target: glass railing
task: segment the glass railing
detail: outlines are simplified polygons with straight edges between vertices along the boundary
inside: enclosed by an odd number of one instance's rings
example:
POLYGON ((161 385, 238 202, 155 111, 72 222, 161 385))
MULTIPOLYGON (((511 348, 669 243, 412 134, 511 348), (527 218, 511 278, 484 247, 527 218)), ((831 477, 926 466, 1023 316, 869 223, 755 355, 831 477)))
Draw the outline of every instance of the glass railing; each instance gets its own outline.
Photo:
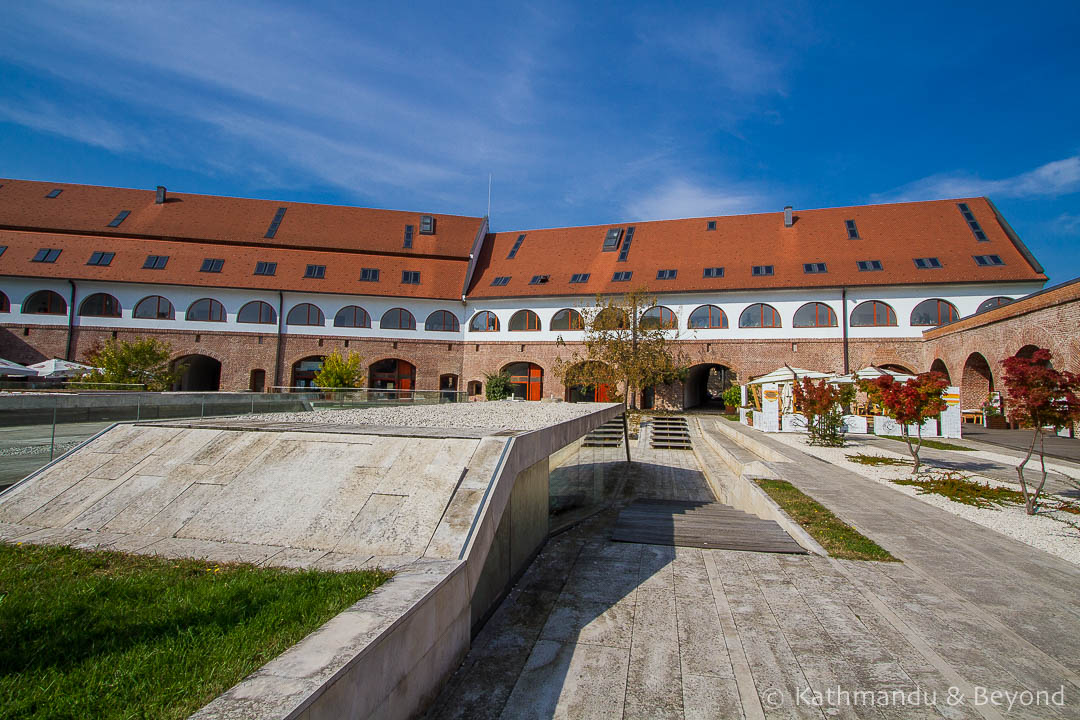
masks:
POLYGON ((0 490, 12 484, 116 422, 200 418, 398 405, 418 405, 465 401, 465 393, 446 391, 359 389, 275 388, 269 393, 190 392, 84 391, 67 390, 8 392, 0 393, 0 490))

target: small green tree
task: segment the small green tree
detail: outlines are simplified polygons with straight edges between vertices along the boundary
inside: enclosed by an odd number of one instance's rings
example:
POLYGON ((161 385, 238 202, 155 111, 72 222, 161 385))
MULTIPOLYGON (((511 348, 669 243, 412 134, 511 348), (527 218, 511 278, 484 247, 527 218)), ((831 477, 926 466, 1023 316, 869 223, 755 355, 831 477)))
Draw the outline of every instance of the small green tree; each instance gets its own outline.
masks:
POLYGON ((344 357, 340 351, 335 350, 324 358, 322 367, 313 380, 314 384, 321 389, 350 388, 363 387, 365 376, 362 356, 355 352, 350 352, 344 357))
MULTIPOLYGON (((597 296, 594 306, 582 311, 585 332, 582 349, 573 351, 569 358, 555 360, 554 373, 568 386, 595 386, 614 382, 620 385, 623 402, 635 409, 637 391, 653 385, 673 382, 686 376, 678 346, 678 323, 669 309, 656 307, 656 298, 643 287, 619 296, 597 296)), ((560 335, 558 345, 566 346, 560 335)))
POLYGON ((485 396, 488 401, 495 401, 505 399, 511 395, 511 378, 508 373, 500 372, 496 373, 485 374, 485 396))
POLYGON ((79 380, 86 383, 140 384, 150 391, 168 391, 179 379, 185 369, 182 365, 170 366, 172 347, 167 343, 151 337, 129 341, 111 339, 102 344, 94 345, 83 361, 96 369, 82 375, 79 380))
POLYGON ((901 434, 908 446, 914 460, 913 473, 918 473, 920 466, 920 453, 922 445, 922 425, 929 419, 938 415, 947 408, 943 395, 949 384, 941 373, 931 371, 914 377, 903 383, 895 382, 894 378, 887 375, 876 378, 873 382, 862 381, 860 385, 872 401, 880 405, 887 415, 900 424, 901 434), (918 438, 917 442, 913 446, 908 427, 912 424, 916 425, 918 438))
POLYGON ((738 407, 741 403, 741 389, 739 385, 733 384, 726 389, 722 394, 722 399, 726 407, 738 407))

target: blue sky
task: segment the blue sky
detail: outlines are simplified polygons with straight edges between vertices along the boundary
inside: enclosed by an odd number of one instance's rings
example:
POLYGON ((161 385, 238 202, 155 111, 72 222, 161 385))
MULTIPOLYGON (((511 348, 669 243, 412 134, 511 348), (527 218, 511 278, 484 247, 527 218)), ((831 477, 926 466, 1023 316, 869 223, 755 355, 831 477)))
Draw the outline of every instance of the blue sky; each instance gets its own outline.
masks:
POLYGON ((502 230, 764 211, 986 194, 996 203, 1058 283, 1080 273, 1080 3, 971 3, 967 5, 799 2, 691 5, 403 3, 123 3, 6 2, 0 5, 0 176, 151 188, 160 183, 181 191, 480 215, 486 210, 489 172, 493 177, 492 228, 502 230))

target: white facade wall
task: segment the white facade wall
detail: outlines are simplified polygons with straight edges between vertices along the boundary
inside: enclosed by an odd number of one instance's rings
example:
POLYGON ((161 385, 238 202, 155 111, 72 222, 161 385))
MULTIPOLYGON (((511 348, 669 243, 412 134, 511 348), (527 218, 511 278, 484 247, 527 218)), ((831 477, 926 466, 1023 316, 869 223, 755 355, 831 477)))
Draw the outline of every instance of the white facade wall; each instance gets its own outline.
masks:
MULTIPOLYGON (((1043 287, 1039 282, 1005 284, 890 286, 850 289, 843 309, 840 289, 759 290, 683 293, 659 296, 659 302, 676 313, 681 340, 842 339, 842 312, 849 314, 863 301, 876 300, 888 303, 896 313, 896 327, 849 327, 849 339, 918 338, 927 327, 910 325, 910 313, 923 299, 944 298, 956 306, 961 316, 972 315, 984 300, 998 296, 1020 297, 1043 287), (838 325, 830 328, 793 328, 794 313, 806 303, 816 301, 829 305, 837 315, 838 325), (780 312, 780 328, 738 328, 739 317, 748 304, 766 302, 780 312), (719 306, 728 317, 727 329, 693 330, 686 328, 691 313, 704 303, 719 306)), ((581 311, 594 303, 594 296, 456 301, 288 292, 284 293, 284 315, 297 304, 307 302, 319 307, 325 318, 325 326, 285 326, 286 334, 362 338, 458 340, 479 343, 487 342, 556 341, 561 335, 568 343, 584 337, 583 331, 550 331, 552 317, 564 307, 581 311), (336 312, 347 305, 359 305, 370 314, 372 328, 342 328, 332 326, 336 312), (410 311, 416 320, 417 330, 383 330, 378 326, 385 311, 399 307, 410 311), (447 310, 459 319, 459 332, 430 332, 423 330, 427 317, 436 310, 447 310), (525 307, 534 311, 540 319, 541 331, 509 331, 511 316, 525 307), (496 313, 500 328, 497 332, 468 332, 468 325, 474 314, 486 310, 496 313)), ((241 307, 252 300, 262 300, 278 311, 279 301, 277 291, 205 288, 165 285, 77 281, 76 309, 88 295, 105 291, 120 300, 122 318, 76 317, 76 324, 123 329, 158 328, 208 332, 224 330, 257 334, 277 333, 277 324, 238 323, 236 317, 241 307), (135 305, 149 295, 162 295, 174 304, 175 321, 153 321, 132 318, 135 305), (183 319, 188 306, 206 296, 222 303, 228 316, 225 322, 196 322, 183 319)), ((36 290, 51 289, 69 301, 71 288, 67 281, 27 278, 0 278, 0 288, 11 302, 11 312, 0 315, 0 322, 66 326, 67 315, 25 315, 20 311, 23 300, 36 290)))

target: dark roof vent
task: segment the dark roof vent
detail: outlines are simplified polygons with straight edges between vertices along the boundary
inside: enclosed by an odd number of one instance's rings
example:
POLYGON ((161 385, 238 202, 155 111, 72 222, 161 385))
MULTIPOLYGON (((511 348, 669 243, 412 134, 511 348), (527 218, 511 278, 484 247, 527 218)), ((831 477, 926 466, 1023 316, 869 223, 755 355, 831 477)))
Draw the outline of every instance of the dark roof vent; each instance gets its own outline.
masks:
POLYGON ((792 206, 786 206, 784 209, 784 223, 785 227, 792 227, 794 221, 793 214, 793 210, 792 206))
POLYGON ((167 192, 165 186, 160 186, 160 185, 156 187, 156 191, 155 204, 164 204, 166 201, 167 192))

